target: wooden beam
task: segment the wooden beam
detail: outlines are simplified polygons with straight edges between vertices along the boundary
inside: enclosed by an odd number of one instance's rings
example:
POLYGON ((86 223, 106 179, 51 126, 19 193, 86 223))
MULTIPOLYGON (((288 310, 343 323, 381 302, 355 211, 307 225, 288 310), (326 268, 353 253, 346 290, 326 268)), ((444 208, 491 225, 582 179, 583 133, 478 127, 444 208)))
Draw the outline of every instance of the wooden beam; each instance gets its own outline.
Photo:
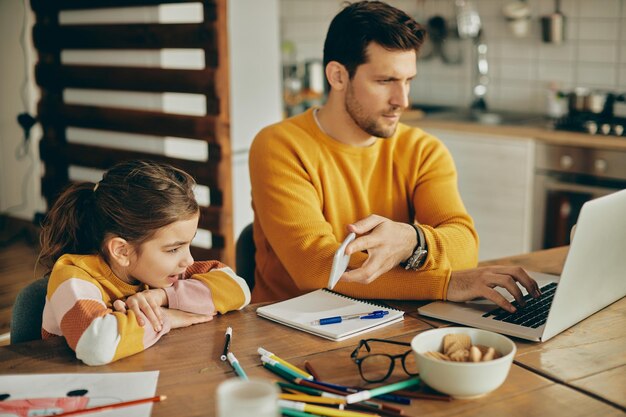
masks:
MULTIPOLYGON (((37 13, 51 13, 63 10, 73 10, 88 9, 109 8, 132 7, 141 6, 157 6, 163 4, 194 3, 201 2, 198 0, 195 1, 191 0, 57 0, 53 1, 47 0, 31 0, 30 3, 33 10, 37 13)), ((217 0, 201 0, 205 10, 205 15, 212 16, 215 20, 216 10, 216 6, 217 0)))
POLYGON ((33 28, 33 40, 36 48, 40 51, 49 51, 69 49, 152 49, 175 48, 197 48, 204 49, 206 54, 217 57, 216 28, 211 22, 196 24, 149 24, 91 25, 74 25, 60 26, 37 23, 33 28))
POLYGON ((68 126, 142 134, 179 137, 205 140, 210 143, 216 143, 215 137, 216 131, 216 118, 212 116, 194 116, 173 114, 151 111, 76 105, 67 105, 50 102, 44 97, 40 102, 38 108, 38 114, 42 125, 63 126, 68 126))
POLYGON ((147 159, 172 165, 184 170, 194 177, 199 184, 214 188, 219 188, 218 167, 219 161, 193 161, 149 153, 115 149, 97 146, 69 143, 63 146, 44 139, 40 143, 41 160, 45 162, 62 161, 70 165, 80 166, 105 170, 119 162, 128 160, 147 159))
POLYGON ((174 92, 204 94, 216 100, 215 84, 215 70, 211 68, 196 70, 149 68, 94 66, 81 65, 65 66, 49 65, 41 62, 36 65, 35 70, 36 79, 39 86, 50 89, 79 88, 155 92, 174 92))

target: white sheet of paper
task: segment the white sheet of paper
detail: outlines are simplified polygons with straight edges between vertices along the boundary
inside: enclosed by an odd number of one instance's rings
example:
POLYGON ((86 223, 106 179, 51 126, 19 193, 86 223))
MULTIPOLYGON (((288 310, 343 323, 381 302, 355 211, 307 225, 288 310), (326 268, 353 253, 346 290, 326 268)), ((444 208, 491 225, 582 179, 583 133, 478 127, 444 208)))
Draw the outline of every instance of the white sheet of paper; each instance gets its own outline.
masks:
MULTIPOLYGON (((45 398, 59 398, 66 397, 69 391, 88 390, 84 395, 90 399, 86 407, 92 407, 151 397, 155 396, 158 379, 159 371, 152 371, 148 372, 114 373, 102 373, 40 374, 16 375, 0 375, 0 395, 5 394, 11 395, 6 400, 45 398)), ((98 417, 150 417, 153 404, 147 403, 98 413, 98 417)))

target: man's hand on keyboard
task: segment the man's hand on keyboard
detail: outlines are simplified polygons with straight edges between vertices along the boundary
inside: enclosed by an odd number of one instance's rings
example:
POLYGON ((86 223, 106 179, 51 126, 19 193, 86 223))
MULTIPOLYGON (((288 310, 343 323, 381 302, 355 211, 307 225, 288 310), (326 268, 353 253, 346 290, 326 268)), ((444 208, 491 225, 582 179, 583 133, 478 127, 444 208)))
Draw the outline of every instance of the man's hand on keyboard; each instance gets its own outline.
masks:
POLYGON ((452 271, 447 294, 447 300, 460 302, 471 300, 479 297, 483 297, 490 300, 502 308, 512 313, 516 311, 515 307, 493 288, 497 287, 502 287, 512 294, 515 299, 520 306, 525 306, 522 293, 516 283, 519 282, 535 299, 541 295, 538 285, 521 267, 507 266, 488 266, 484 267, 460 271, 452 271))

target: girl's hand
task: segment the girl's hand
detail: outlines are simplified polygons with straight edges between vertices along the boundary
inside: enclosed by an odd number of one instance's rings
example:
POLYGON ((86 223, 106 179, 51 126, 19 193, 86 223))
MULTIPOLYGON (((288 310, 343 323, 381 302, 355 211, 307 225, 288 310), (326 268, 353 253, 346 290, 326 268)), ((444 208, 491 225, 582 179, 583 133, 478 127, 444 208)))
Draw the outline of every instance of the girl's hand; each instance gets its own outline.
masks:
POLYGON ((186 312, 179 310, 163 308, 163 312, 169 316, 170 321, 171 325, 171 329, 186 327, 196 324, 207 322, 212 320, 214 316, 207 315, 203 315, 186 312))
POLYGON ((129 297, 124 301, 120 300, 116 300, 113 304, 114 310, 125 313, 128 310, 132 310, 137 318, 138 324, 143 327, 145 324, 144 316, 150 323, 156 332, 161 331, 163 324, 162 310, 160 306, 167 305, 167 296, 164 289, 149 289, 135 294, 129 297))

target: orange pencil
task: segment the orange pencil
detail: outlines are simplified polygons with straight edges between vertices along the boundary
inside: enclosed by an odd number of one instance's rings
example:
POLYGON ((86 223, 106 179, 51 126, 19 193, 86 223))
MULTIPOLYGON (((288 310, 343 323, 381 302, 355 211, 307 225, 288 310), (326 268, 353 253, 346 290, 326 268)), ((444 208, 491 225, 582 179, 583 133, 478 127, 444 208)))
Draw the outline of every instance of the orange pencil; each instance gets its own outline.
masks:
POLYGON ((167 397, 164 395, 160 395, 162 396, 158 396, 123 402, 99 406, 77 410, 70 411, 58 414, 45 415, 48 416, 60 417, 71 416, 89 413, 107 411, 114 409, 136 405, 147 403, 164 401, 167 397))

